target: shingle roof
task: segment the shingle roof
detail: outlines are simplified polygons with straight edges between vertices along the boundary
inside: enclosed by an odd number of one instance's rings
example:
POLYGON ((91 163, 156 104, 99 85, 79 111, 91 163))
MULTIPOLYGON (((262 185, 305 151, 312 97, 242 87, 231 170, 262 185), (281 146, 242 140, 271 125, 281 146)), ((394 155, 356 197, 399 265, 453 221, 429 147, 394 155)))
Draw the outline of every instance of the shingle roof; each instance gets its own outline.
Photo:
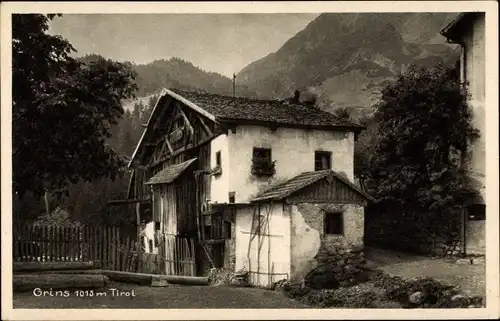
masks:
POLYGON ((144 184, 167 184, 171 183, 185 171, 193 162, 197 160, 197 158, 194 158, 179 164, 172 165, 162 170, 152 177, 151 177, 149 181, 144 184))
POLYGON ((302 189, 330 175, 344 183, 367 199, 372 200, 374 199, 354 184, 333 170, 320 170, 322 171, 305 172, 283 183, 277 185, 265 191, 253 199, 252 202, 256 202, 268 200, 281 200, 302 189))
POLYGON ((285 125, 327 127, 341 127, 353 129, 363 129, 364 127, 339 118, 332 114, 315 107, 302 104, 292 103, 288 101, 268 100, 260 100, 241 97, 232 97, 215 94, 196 92, 191 92, 174 89, 170 90, 192 102, 216 117, 221 120, 236 121, 253 121, 266 122, 285 125))

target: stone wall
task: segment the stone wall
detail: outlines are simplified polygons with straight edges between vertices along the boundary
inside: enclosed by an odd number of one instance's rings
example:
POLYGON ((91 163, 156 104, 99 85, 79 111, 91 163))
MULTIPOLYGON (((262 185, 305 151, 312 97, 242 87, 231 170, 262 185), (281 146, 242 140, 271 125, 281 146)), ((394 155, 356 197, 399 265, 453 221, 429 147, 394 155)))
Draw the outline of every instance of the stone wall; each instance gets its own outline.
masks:
MULTIPOLYGON (((302 279, 306 274, 317 266, 319 262, 318 258, 323 259, 325 253, 333 259, 338 253, 343 255, 352 249, 357 249, 356 253, 363 252, 358 249, 363 248, 364 224, 364 210, 363 206, 351 204, 346 205, 332 204, 306 203, 308 204, 291 205, 290 209, 292 221, 291 232, 291 280, 297 280, 302 279), (324 235, 324 212, 343 212, 344 231, 344 235, 324 235)), ((344 257, 338 257, 338 260, 344 260, 344 257)))

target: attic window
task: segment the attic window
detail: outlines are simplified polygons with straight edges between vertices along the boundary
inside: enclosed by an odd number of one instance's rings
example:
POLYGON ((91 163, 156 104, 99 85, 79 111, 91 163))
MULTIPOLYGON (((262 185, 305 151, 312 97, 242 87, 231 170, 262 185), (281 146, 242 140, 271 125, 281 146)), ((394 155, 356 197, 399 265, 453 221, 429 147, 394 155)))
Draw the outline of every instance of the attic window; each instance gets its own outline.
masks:
POLYGON ((331 152, 319 151, 315 151, 315 171, 331 169, 331 152))
POLYGON ((272 160, 271 155, 271 149, 265 148, 253 148, 252 167, 252 174, 257 175, 273 175, 275 172, 275 164, 272 160))

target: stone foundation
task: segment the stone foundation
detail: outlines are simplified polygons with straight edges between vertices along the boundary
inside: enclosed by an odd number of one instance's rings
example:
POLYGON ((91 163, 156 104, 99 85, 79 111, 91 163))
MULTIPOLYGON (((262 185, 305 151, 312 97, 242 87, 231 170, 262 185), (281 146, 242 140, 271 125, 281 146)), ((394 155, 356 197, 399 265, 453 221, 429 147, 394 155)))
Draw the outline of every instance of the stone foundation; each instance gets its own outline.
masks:
POLYGON ((367 280, 368 276, 365 269, 366 262, 362 246, 350 249, 345 249, 341 247, 334 248, 328 247, 323 247, 315 258, 318 266, 313 269, 305 276, 304 281, 306 285, 312 288, 319 289, 345 287, 352 286, 363 282, 367 280))

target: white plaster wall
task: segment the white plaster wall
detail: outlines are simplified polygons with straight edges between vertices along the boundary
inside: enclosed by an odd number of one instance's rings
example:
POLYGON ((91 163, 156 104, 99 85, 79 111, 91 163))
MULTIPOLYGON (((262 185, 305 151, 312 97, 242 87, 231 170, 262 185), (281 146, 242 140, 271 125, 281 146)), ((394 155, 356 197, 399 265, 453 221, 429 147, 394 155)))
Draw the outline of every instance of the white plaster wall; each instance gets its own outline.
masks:
POLYGON ((215 167, 216 161, 216 153, 221 150, 221 160, 222 174, 215 176, 211 176, 211 202, 224 203, 229 203, 229 196, 228 198, 230 175, 231 177, 230 167, 231 157, 230 159, 228 144, 228 135, 222 134, 211 141, 211 148, 210 163, 212 167, 215 167))
POLYGON ((250 245, 249 250, 250 234, 253 214, 256 209, 258 214, 258 206, 238 209, 236 215, 235 233, 236 237, 236 251, 235 249, 236 263, 235 268, 237 271, 243 269, 267 274, 251 274, 251 283, 256 285, 267 286, 271 283, 279 280, 288 278, 290 274, 290 217, 287 212, 283 212, 283 204, 266 204, 261 206, 260 214, 267 218, 269 212, 269 230, 262 234, 268 234, 271 236, 255 236, 250 245), (274 275, 269 279, 268 273, 279 273, 282 275, 274 275))
POLYGON ((229 153, 231 158, 230 167, 231 176, 229 182, 229 191, 236 191, 235 199, 237 203, 247 202, 264 188, 274 183, 286 180, 307 171, 314 171, 314 152, 320 150, 332 152, 332 170, 345 173, 349 179, 353 181, 354 136, 353 132, 297 129, 279 127, 276 131, 262 126, 248 125, 241 125, 236 127, 236 133, 229 132, 228 137, 229 153), (269 178, 258 177, 251 174, 253 147, 272 148, 272 160, 276 162, 276 174, 269 178))
POLYGON ((297 206, 290 206, 291 216, 291 279, 296 280, 304 277, 307 272, 316 266, 315 257, 321 246, 321 232, 313 222, 306 222, 306 221, 302 213, 298 210, 297 206))
POLYGON ((474 141, 470 149, 468 159, 468 169, 472 177, 476 179, 480 182, 481 186, 479 190, 484 198, 485 180, 485 84, 485 49, 484 45, 485 39, 485 15, 478 15, 477 19, 473 23, 472 28, 465 34, 463 39, 465 46, 463 53, 466 57, 462 60, 462 64, 465 59, 465 81, 469 83, 468 92, 470 95, 470 100, 469 104, 473 113, 472 125, 480 131, 480 137, 474 141))

